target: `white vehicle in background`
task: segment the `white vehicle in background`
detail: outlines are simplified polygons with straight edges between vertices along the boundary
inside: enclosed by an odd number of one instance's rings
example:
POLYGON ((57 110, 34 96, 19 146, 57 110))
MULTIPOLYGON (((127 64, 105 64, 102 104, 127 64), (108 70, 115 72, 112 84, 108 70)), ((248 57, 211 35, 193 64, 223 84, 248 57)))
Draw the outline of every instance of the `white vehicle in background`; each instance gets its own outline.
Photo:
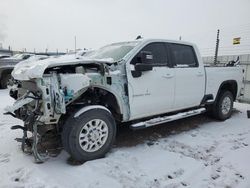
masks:
POLYGON ((243 72, 241 67, 232 65, 227 67, 204 66, 199 52, 196 45, 187 42, 157 39, 140 40, 110 44, 88 55, 73 60, 59 58, 49 59, 37 62, 32 62, 26 66, 21 66, 15 69, 11 75, 20 82, 16 90, 12 91, 11 96, 17 100, 12 107, 6 107, 7 113, 23 120, 25 126, 12 126, 13 130, 19 128, 23 130, 22 146, 24 151, 26 147, 30 147, 35 158, 36 162, 44 162, 44 153, 49 153, 56 147, 61 148, 61 142, 63 147, 75 160, 82 161, 97 159, 104 156, 111 148, 116 136, 116 127, 128 121, 131 128, 136 129, 144 128, 210 111, 214 117, 220 120, 225 120, 231 116, 234 101, 241 95, 243 72), (33 136, 28 139, 27 131, 32 132, 33 136), (46 147, 44 143, 50 143, 54 148, 46 147))
POLYGON ((20 62, 29 58, 35 54, 22 53, 24 54, 16 54, 13 56, 1 59, 0 60, 0 88, 4 89, 7 88, 8 83, 11 78, 11 73, 15 65, 20 62))
POLYGON ((81 57, 89 54, 94 52, 94 50, 84 49, 80 49, 82 50, 78 50, 75 52, 72 51, 64 55, 60 56, 62 59, 67 59, 65 58, 70 59, 81 58, 81 57))
MULTIPOLYGON (((33 61, 37 61, 42 60, 49 58, 49 56, 45 55, 34 55, 32 54, 31 56, 26 59, 22 61, 20 61, 15 64, 11 66, 8 66, 8 70, 10 71, 10 75, 6 78, 6 88, 7 86, 11 87, 14 83, 15 85, 16 80, 14 80, 14 79, 11 75, 12 70, 17 69, 21 66, 22 67, 29 63, 33 61)), ((3 77, 2 79, 4 79, 3 77)))
POLYGON ((43 60, 49 58, 49 56, 45 55, 33 55, 29 57, 29 58, 22 61, 21 61, 15 65, 14 69, 20 67, 18 66, 23 66, 28 63, 35 61, 43 60))

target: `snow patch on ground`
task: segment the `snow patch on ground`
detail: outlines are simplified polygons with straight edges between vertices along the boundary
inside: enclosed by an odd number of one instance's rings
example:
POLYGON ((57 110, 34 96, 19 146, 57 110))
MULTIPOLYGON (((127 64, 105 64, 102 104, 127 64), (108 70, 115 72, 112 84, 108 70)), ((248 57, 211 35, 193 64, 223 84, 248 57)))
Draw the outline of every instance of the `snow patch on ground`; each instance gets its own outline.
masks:
MULTIPOLYGON (((8 90, 0 90, 0 97, 1 101, 0 106, 0 188, 24 187, 35 188, 78 187, 101 188, 105 187, 144 188, 150 187, 159 188, 164 187, 168 188, 201 187, 240 187, 245 188, 250 187, 250 167, 249 163, 250 155, 250 120, 246 116, 246 110, 250 109, 250 105, 245 104, 235 103, 236 112, 234 113, 232 118, 224 122, 211 121, 202 123, 197 127, 178 133, 173 132, 170 136, 163 137, 152 141, 146 140, 144 143, 129 147, 116 147, 102 159, 87 162, 82 165, 76 166, 72 166, 66 163, 68 156, 67 152, 62 152, 57 158, 51 158, 43 164, 34 164, 32 156, 22 153, 20 146, 14 139, 21 136, 21 131, 10 131, 9 126, 22 123, 22 122, 10 116, 3 115, 3 109, 6 105, 10 105, 14 101, 8 95, 8 90)), ((185 120, 180 121, 185 124, 185 120)), ((172 123, 164 125, 167 126, 172 123)))

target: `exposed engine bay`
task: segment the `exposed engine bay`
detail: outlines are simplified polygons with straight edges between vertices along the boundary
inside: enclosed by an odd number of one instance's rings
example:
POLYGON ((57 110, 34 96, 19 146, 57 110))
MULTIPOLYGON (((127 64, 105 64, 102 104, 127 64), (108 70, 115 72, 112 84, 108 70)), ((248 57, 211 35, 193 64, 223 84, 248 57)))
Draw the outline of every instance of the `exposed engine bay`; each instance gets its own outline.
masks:
POLYGON ((22 142, 22 149, 24 152, 33 154, 36 162, 43 162, 49 156, 53 156, 59 154, 62 148, 60 135, 63 123, 71 113, 75 112, 85 106, 89 105, 100 104, 112 110, 118 119, 123 117, 117 103, 126 103, 127 98, 125 93, 123 93, 123 87, 126 86, 125 78, 121 77, 121 72, 118 65, 105 63, 89 63, 58 66, 47 68, 41 78, 36 78, 28 80, 19 80, 11 87, 10 94, 16 101, 13 106, 6 108, 7 113, 19 119, 23 120, 24 126, 17 125, 12 127, 12 129, 23 129, 23 137, 16 140, 22 142), (122 97, 120 97, 118 102, 113 93, 117 92, 122 93, 122 97), (110 92, 102 88, 105 84, 105 88, 110 88, 110 92), (27 132, 32 132, 30 137, 27 132))

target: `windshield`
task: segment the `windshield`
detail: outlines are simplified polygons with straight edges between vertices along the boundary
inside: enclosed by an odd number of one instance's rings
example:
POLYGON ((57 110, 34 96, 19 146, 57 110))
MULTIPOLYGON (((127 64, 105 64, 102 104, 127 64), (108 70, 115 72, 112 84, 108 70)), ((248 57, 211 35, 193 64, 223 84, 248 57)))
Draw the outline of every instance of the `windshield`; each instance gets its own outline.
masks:
MULTIPOLYGON (((13 58, 18 59, 22 59, 26 56, 28 56, 28 54, 14 54, 16 55, 12 56, 13 58)), ((26 57, 26 59, 27 59, 27 58, 26 57)))
POLYGON ((131 42, 128 42, 116 43, 105 46, 91 53, 87 54, 84 55, 84 57, 92 59, 96 59, 114 61, 114 62, 117 61, 121 60, 124 56, 130 52, 139 42, 140 41, 135 41, 131 42))

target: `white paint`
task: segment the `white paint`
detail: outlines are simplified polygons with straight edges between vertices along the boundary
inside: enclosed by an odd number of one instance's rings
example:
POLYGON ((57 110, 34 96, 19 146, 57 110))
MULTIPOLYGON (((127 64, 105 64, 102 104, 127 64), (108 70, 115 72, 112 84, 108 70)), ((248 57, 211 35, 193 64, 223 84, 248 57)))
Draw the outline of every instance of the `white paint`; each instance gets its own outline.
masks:
POLYGON ((15 103, 11 106, 7 106, 3 109, 8 112, 14 113, 14 111, 29 103, 33 101, 35 99, 29 98, 25 98, 20 100, 15 101, 15 103))
POLYGON ((154 67, 152 71, 147 71, 143 72, 141 77, 133 78, 130 70, 128 74, 129 89, 128 87, 129 92, 130 110, 131 117, 132 119, 141 117, 145 117, 150 115, 159 114, 167 111, 171 111, 173 109, 175 90, 175 70, 167 67, 154 67))
POLYGON ((52 57, 44 60, 28 62, 24 63, 17 67, 16 66, 12 72, 12 75, 15 79, 20 80, 29 80, 35 78, 42 78, 43 75, 46 68, 58 66, 68 65, 70 64, 72 65, 77 64, 81 64, 93 62, 98 62, 102 63, 103 62, 107 62, 107 60, 103 60, 87 59, 77 56, 79 57, 65 55, 65 56, 56 57, 52 57))
POLYGON ((110 110, 103 106, 99 105, 92 105, 84 107, 77 112, 75 113, 74 118, 80 117, 79 116, 87 111, 94 109, 102 109, 107 111, 111 114, 110 110))
POLYGON ((66 87, 68 91, 72 91, 73 89, 73 93, 75 93, 84 88, 88 87, 90 84, 90 78, 88 76, 81 74, 60 74, 61 82, 61 88, 62 88, 66 87))
POLYGON ((206 90, 206 94, 212 94, 215 96, 217 95, 220 85, 223 81, 230 80, 234 80, 237 82, 238 88, 237 98, 239 97, 240 93, 243 83, 243 76, 242 67, 238 66, 234 67, 205 67, 207 78, 206 90))
POLYGON ((203 62, 198 49, 197 46, 191 43, 180 41, 149 39, 150 40, 145 40, 129 53, 130 57, 125 56, 127 63, 126 67, 129 90, 130 120, 132 120, 150 116, 184 109, 199 106, 205 94, 212 94, 216 98, 220 86, 224 81, 235 80, 238 85, 237 99, 239 95, 243 77, 242 68, 238 66, 234 67, 204 67, 203 62), (130 63, 132 59, 143 47, 152 42, 161 42, 183 44, 192 46, 196 54, 199 65, 199 67, 194 67, 178 66, 173 68, 163 67, 153 67, 153 71, 148 71, 142 72, 142 77, 134 78, 131 73, 133 69, 130 63))
POLYGON ((204 96, 205 88, 205 73, 204 68, 202 64, 201 63, 199 67, 187 68, 174 68, 176 72, 175 93, 175 99, 174 108, 176 109, 187 108, 200 105, 201 101, 204 96))

